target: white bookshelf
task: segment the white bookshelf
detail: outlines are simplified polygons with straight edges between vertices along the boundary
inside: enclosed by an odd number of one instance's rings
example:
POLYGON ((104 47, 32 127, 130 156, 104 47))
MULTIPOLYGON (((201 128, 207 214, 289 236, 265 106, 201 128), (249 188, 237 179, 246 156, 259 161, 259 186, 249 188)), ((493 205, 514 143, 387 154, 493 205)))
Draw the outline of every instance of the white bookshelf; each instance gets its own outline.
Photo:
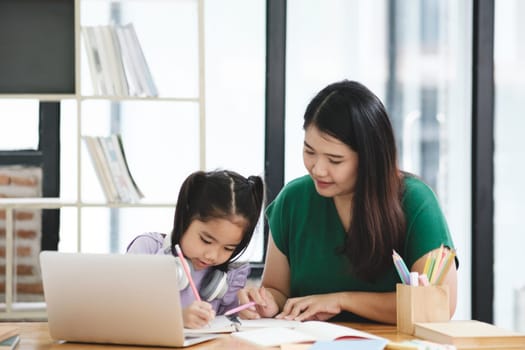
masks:
MULTIPOLYGON (((0 319, 36 319, 45 317, 45 306, 40 303, 18 303, 13 301, 13 294, 14 278, 13 274, 14 256, 14 210, 21 209, 70 209, 76 211, 77 251, 82 251, 83 209, 91 208, 174 208, 176 204, 172 201, 143 200, 137 203, 110 203, 106 201, 94 201, 83 197, 82 187, 84 182, 82 169, 87 153, 83 151, 84 147, 82 137, 85 133, 83 126, 83 119, 87 117, 84 110, 84 104, 92 102, 103 101, 122 103, 130 102, 165 103, 173 104, 182 103, 196 104, 198 111, 198 130, 195 136, 198 140, 199 150, 197 154, 200 169, 205 169, 206 159, 206 128, 205 93, 204 20, 204 0, 120 0, 122 6, 136 2, 164 4, 169 8, 175 3, 180 2, 186 6, 196 6, 196 25, 197 31, 196 44, 198 55, 198 67, 196 96, 180 96, 173 94, 164 94, 160 93, 159 97, 107 96, 98 96, 88 93, 84 93, 86 84, 85 79, 90 79, 90 75, 80 68, 88 66, 83 60, 81 28, 84 24, 82 10, 84 5, 108 4, 111 0, 70 0, 74 2, 75 14, 75 94, 20 94, 0 93, 0 102, 8 100, 63 101, 72 101, 76 106, 76 130, 69 130, 74 134, 76 145, 75 163, 76 171, 76 194, 67 193, 67 198, 0 198, 0 208, 6 209, 6 276, 5 305, 0 305, 0 319)), ((166 35, 165 45, 170 45, 170 33, 162 33, 166 35)), ((140 26, 136 25, 135 30, 140 33, 140 26)), ((148 48, 143 48, 146 54, 148 48)))

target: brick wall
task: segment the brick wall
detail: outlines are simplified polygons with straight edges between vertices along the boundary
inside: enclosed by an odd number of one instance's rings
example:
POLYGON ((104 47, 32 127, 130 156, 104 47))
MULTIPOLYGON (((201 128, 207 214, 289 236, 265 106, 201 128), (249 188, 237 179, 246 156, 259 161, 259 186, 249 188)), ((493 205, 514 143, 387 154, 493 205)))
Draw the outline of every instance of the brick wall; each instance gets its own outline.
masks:
MULTIPOLYGON (((14 240, 15 244, 14 255, 14 272, 13 301, 17 302, 36 301, 43 301, 43 295, 38 256, 41 244, 41 210, 25 209, 16 209, 14 213, 14 240)), ((42 172, 40 168, 34 167, 8 166, 0 166, 0 197, 8 198, 29 197, 41 197, 42 191, 42 172)), ((5 245, 6 209, 0 207, 0 300, 5 302, 5 285, 6 249, 5 245)))

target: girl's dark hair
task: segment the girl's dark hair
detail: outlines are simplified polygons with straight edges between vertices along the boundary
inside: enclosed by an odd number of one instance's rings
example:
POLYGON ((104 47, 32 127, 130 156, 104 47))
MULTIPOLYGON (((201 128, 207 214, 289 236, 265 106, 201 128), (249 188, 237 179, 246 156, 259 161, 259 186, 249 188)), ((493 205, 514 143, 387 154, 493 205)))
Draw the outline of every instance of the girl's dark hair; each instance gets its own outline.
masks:
POLYGON ((197 171, 188 176, 181 186, 175 210, 174 221, 171 237, 171 251, 175 255, 175 245, 180 243, 182 237, 193 220, 199 220, 205 222, 215 219, 222 219, 231 220, 236 216, 240 216, 246 221, 241 241, 232 254, 231 258, 224 263, 215 267, 223 271, 227 270, 229 263, 237 259, 248 246, 261 214, 264 198, 264 186, 262 178, 258 176, 250 176, 246 178, 233 171, 221 170, 207 172, 197 171))
POLYGON ((343 142, 358 154, 358 172, 352 203, 351 223, 341 251, 350 260, 354 272, 363 279, 373 280, 392 265, 392 249, 401 250, 405 234, 405 219, 401 201, 403 186, 402 176, 397 166, 396 146, 392 126, 382 102, 367 88, 358 82, 345 80, 327 86, 315 96, 306 109, 303 128, 314 126, 321 132, 325 133, 343 142))

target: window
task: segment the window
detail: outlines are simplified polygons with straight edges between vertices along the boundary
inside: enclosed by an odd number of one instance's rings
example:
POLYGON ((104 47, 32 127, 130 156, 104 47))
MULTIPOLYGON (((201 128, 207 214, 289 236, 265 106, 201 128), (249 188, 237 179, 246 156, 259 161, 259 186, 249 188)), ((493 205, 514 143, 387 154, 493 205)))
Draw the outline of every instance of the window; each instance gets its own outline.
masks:
POLYGON ((525 233, 521 219, 525 213, 522 199, 525 195, 525 186, 523 182, 525 167, 522 162, 524 149, 523 134, 525 127, 525 119, 522 114, 522 102, 525 97, 525 28, 521 19, 525 14, 525 4, 521 1, 495 1, 494 61, 495 67, 495 149, 494 160, 495 164, 494 211, 494 311, 494 323, 505 328, 525 332, 525 275, 515 268, 525 244, 525 233))
POLYGON ((329 83, 344 79, 356 80, 365 84, 380 97, 386 106, 394 125, 402 169, 419 174, 436 192, 444 209, 460 259, 457 318, 470 318, 470 126, 471 8, 470 2, 419 1, 407 3, 400 1, 320 1, 288 0, 286 94, 286 129, 285 174, 286 182, 305 173, 301 153, 303 135, 302 124, 303 113, 310 99, 323 87, 329 83))

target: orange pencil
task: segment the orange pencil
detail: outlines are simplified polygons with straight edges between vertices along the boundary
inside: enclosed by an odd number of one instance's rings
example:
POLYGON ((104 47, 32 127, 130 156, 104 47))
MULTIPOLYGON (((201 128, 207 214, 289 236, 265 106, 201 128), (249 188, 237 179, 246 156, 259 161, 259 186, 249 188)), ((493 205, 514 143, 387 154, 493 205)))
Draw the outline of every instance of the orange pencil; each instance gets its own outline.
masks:
POLYGON ((438 285, 442 284, 444 278, 448 272, 452 264, 452 260, 453 262, 455 257, 455 252, 454 250, 446 252, 449 254, 447 254, 445 262, 443 263, 438 275, 436 279, 435 280, 435 284, 438 285))

